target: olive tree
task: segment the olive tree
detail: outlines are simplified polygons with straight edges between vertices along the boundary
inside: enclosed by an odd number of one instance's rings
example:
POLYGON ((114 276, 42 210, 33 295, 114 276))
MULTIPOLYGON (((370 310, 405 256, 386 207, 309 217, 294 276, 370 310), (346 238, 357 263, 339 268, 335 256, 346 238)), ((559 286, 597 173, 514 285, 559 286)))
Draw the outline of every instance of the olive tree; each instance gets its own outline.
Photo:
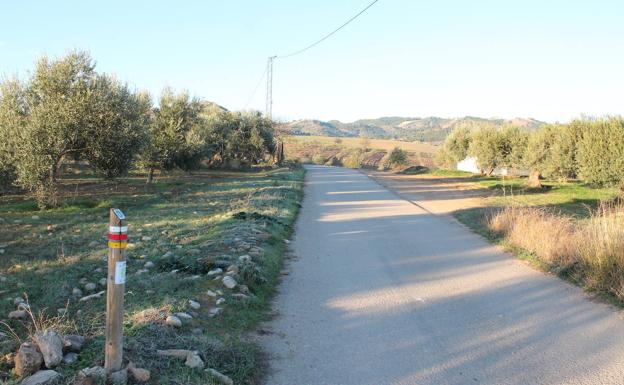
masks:
POLYGON ((457 163, 467 157, 471 141, 471 133, 468 127, 461 126, 453 130, 445 140, 443 145, 439 152, 438 158, 438 162, 445 167, 451 168, 455 168, 457 163))
POLYGON ((501 162, 501 150, 502 136, 497 128, 489 126, 485 126, 478 129, 472 133, 472 139, 469 148, 468 154, 476 158, 477 162, 477 165, 482 172, 488 175, 492 174, 495 168, 499 166, 501 162))
POLYGON ((15 183, 34 193, 40 207, 53 206, 57 204, 58 179, 63 161, 68 158, 89 160, 94 168, 107 177, 117 176, 127 170, 141 141, 147 102, 144 97, 136 95, 125 86, 110 78, 96 73, 94 64, 88 53, 76 51, 56 60, 43 57, 39 60, 31 77, 23 82, 14 79, 3 82, 0 121, 3 136, 9 136, 10 151, 2 150, 2 157, 9 156, 14 166, 15 183))
POLYGON ((624 175, 622 171, 624 167, 624 120, 620 117, 605 118, 589 120, 579 120, 572 122, 571 126, 577 127, 580 132, 577 151, 578 171, 580 178, 588 182, 600 185, 616 185, 624 182, 624 175))
POLYGON ((149 142, 145 147, 141 159, 143 166, 148 169, 148 183, 152 182, 155 169, 170 170, 177 167, 187 170, 196 167, 206 143, 200 129, 202 122, 200 114, 201 106, 199 99, 189 97, 188 92, 175 93, 172 89, 167 88, 162 92, 159 102, 159 107, 154 109, 149 129, 149 142))

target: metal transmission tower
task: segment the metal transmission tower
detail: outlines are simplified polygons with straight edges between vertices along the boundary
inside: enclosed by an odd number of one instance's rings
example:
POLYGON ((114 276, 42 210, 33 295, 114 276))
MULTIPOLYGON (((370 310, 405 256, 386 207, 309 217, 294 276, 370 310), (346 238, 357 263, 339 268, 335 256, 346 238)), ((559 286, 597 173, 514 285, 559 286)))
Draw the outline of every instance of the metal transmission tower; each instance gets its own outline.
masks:
POLYGON ((266 114, 267 118, 272 119, 272 111, 273 99, 272 95, 273 83, 273 63, 276 56, 268 57, 267 68, 267 83, 266 106, 266 114))

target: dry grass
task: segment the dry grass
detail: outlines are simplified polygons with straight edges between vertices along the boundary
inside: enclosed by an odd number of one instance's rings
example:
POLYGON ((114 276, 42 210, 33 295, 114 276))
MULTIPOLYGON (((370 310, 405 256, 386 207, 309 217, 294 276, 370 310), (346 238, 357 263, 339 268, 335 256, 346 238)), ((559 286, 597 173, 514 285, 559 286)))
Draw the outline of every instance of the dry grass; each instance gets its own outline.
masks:
POLYGON ((488 217, 488 227, 514 245, 528 251, 553 270, 572 276, 590 290, 615 296, 620 301, 624 300, 624 209, 620 206, 605 203, 593 212, 588 221, 576 221, 571 218, 543 208, 510 206, 488 217))
MULTIPOLYGON (((438 151, 439 147, 428 143, 414 141, 414 142, 403 141, 384 139, 366 139, 367 147, 375 150, 390 151, 396 147, 398 147, 408 152, 425 153, 434 154, 438 151)), ((339 145, 346 148, 360 148, 364 145, 362 138, 351 138, 347 137, 339 138, 320 136, 288 136, 285 141, 287 145, 285 150, 288 150, 288 143, 317 143, 323 145, 339 145)))

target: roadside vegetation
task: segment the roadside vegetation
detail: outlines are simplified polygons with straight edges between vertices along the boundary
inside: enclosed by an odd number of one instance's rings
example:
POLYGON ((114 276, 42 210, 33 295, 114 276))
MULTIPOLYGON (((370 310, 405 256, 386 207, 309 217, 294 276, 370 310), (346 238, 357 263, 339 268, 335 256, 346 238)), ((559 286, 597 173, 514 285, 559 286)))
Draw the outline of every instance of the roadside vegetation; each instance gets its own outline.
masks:
POLYGON ((258 113, 230 112, 213 103, 191 97, 188 93, 165 89, 155 106, 148 94, 133 90, 110 75, 98 73, 88 53, 72 52, 59 59, 42 58, 28 79, 8 78, 0 83, 0 310, 0 383, 12 385, 39 376, 69 384, 103 384, 103 372, 107 261, 107 235, 109 207, 121 207, 128 217, 130 242, 128 246, 124 325, 124 366, 132 383, 173 384, 260 384, 265 368, 262 352, 250 336, 259 322, 271 316, 269 302, 279 278, 286 244, 302 198, 303 169, 279 158, 273 123, 258 113))
POLYGON ((483 127, 475 131, 459 130, 450 135, 438 155, 438 161, 449 166, 468 156, 475 156, 482 175, 463 175, 456 171, 435 171, 491 191, 484 199, 488 207, 468 209, 454 213, 458 219, 479 233, 496 242, 500 242, 520 256, 540 267, 572 281, 594 293, 624 304, 624 189, 624 174, 622 166, 624 161, 624 120, 619 117, 578 119, 566 125, 546 125, 534 132, 527 132, 514 127, 483 127), (493 170, 501 167, 524 171, 529 177, 508 177, 491 175, 493 170))

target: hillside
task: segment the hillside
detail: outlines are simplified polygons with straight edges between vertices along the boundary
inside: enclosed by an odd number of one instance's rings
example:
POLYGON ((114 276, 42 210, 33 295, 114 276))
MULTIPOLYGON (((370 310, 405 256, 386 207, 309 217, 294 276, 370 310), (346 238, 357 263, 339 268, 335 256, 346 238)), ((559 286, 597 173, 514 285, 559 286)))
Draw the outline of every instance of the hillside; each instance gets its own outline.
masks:
POLYGON ((516 118, 511 120, 499 119, 489 119, 474 117, 453 118, 453 119, 434 117, 420 118, 398 117, 384 117, 376 119, 363 119, 348 123, 344 123, 337 120, 326 121, 314 120, 298 120, 287 123, 286 128, 293 135, 315 135, 337 137, 366 137, 380 139, 393 139, 428 142, 441 142, 456 126, 474 126, 480 124, 493 124, 499 126, 506 124, 512 124, 531 129, 537 128, 545 123, 531 118, 516 118))

